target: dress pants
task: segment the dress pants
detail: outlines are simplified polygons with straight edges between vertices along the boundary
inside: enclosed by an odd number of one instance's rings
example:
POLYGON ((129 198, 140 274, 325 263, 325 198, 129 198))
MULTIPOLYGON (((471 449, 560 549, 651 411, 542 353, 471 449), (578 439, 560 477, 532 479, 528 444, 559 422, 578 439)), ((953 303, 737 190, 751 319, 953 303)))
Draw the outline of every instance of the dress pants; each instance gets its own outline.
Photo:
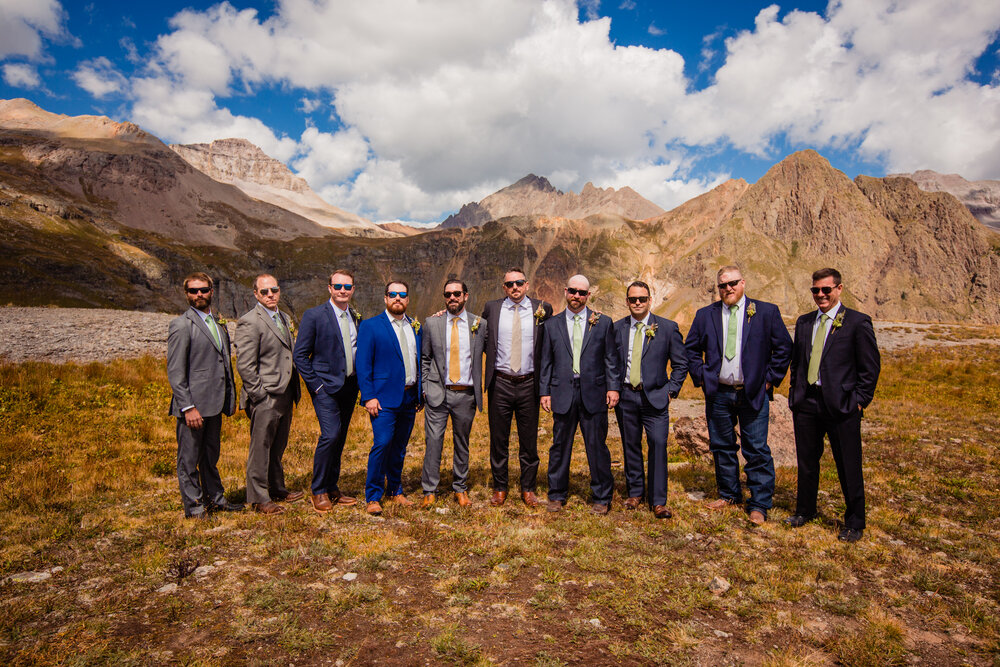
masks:
POLYGON ((775 474, 773 460, 767 441, 769 413, 769 402, 765 399, 759 412, 753 409, 746 398, 744 390, 720 384, 718 390, 712 398, 706 397, 706 413, 711 452, 714 460, 717 484, 720 497, 742 504, 743 498, 740 482, 738 454, 741 448, 745 461, 744 470, 750 497, 746 505, 746 511, 759 510, 765 514, 771 508, 775 484, 775 474), (735 426, 740 425, 740 444, 736 441, 735 426))
POLYGON ((453 482, 452 487, 455 492, 467 492, 469 471, 469 437, 476 409, 476 400, 473 390, 446 390, 444 403, 436 407, 425 405, 425 438, 426 444, 421 481, 424 494, 436 494, 440 480, 440 466, 445 430, 450 414, 452 422, 453 450, 453 482))
POLYGON ((836 466, 846 506, 843 524, 848 528, 863 530, 866 526, 864 482, 862 468, 862 452, 860 427, 862 415, 860 409, 847 417, 832 416, 827 410, 817 387, 810 387, 805 400, 793 412, 793 420, 798 470, 796 513, 808 517, 814 516, 817 512, 817 497, 819 482, 820 464, 824 443, 824 435, 829 437, 831 450, 836 466))
POLYGON ((201 429, 193 430, 188 427, 183 416, 177 419, 177 475, 185 516, 193 516, 205 513, 207 505, 221 505, 226 502, 223 485, 217 467, 220 454, 220 441, 222 414, 209 417, 203 416, 204 425, 201 429))
POLYGON ((287 445, 293 411, 292 386, 283 393, 276 395, 270 394, 257 403, 247 402, 246 412, 250 422, 250 440, 247 463, 246 480, 247 502, 254 504, 264 504, 274 499, 282 498, 288 494, 284 479, 282 457, 287 445))
POLYGON ((622 441, 625 474, 628 497, 646 498, 650 506, 667 505, 668 466, 667 461, 667 447, 669 428, 669 412, 667 407, 660 410, 653 407, 642 391, 637 391, 626 384, 623 388, 620 400, 615 409, 622 441), (645 430, 648 449, 648 474, 644 475, 642 439, 645 430))
POLYGON ((582 433, 590 472, 592 499, 595 503, 610 504, 613 494, 613 481, 610 454, 606 444, 608 425, 607 412, 590 413, 584 408, 579 382, 577 378, 572 384, 573 399, 570 409, 564 414, 553 413, 553 442, 549 455, 548 480, 548 499, 566 502, 568 493, 572 447, 578 424, 582 433))
POLYGON ((515 383, 497 372, 488 396, 488 412, 490 432, 490 461, 494 491, 507 491, 509 484, 508 472, 509 444, 512 419, 516 417, 519 449, 520 487, 522 492, 535 491, 539 461, 537 445, 537 436, 539 416, 539 398, 534 387, 533 376, 525 376, 524 380, 515 383))
POLYGON ((356 374, 348 377, 340 390, 331 395, 322 390, 312 397, 315 410, 321 431, 314 456, 313 475, 311 490, 313 495, 325 493, 335 496, 340 494, 339 483, 343 450, 354 409, 357 402, 359 392, 356 374))
POLYGON ((381 408, 377 416, 370 417, 373 434, 373 445, 368 458, 365 497, 367 502, 380 501, 384 495, 394 496, 402 493, 402 472, 407 446, 415 419, 417 400, 416 387, 405 390, 402 405, 395 408, 381 408))

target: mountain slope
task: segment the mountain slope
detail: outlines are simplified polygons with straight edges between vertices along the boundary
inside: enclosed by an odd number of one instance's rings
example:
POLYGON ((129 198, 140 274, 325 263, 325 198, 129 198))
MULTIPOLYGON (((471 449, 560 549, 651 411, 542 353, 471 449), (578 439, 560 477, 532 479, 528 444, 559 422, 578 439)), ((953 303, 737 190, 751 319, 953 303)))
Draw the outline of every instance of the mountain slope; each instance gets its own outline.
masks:
POLYGON ((894 174, 889 177, 903 177, 914 181, 920 189, 929 192, 946 192, 953 195, 970 210, 974 217, 984 224, 996 230, 1000 230, 1000 181, 992 180, 970 181, 956 174, 945 175, 929 170, 921 170, 910 174, 894 174))

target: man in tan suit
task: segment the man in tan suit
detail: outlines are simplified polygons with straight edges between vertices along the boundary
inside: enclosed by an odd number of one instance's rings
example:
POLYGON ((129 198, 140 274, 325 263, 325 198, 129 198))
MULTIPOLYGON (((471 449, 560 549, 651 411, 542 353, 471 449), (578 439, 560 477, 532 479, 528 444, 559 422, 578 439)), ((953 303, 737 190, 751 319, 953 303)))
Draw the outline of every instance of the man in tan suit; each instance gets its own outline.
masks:
POLYGON ((254 280, 254 293, 258 304, 238 320, 234 340, 237 351, 237 368, 243 382, 240 398, 240 408, 245 409, 252 425, 246 476, 247 500, 258 513, 281 514, 285 509, 277 503, 298 501, 304 497, 303 491, 289 491, 285 486, 282 457, 287 444, 293 409, 300 397, 299 377, 292 360, 293 341, 288 317, 278 309, 280 290, 276 278, 264 273, 254 280))

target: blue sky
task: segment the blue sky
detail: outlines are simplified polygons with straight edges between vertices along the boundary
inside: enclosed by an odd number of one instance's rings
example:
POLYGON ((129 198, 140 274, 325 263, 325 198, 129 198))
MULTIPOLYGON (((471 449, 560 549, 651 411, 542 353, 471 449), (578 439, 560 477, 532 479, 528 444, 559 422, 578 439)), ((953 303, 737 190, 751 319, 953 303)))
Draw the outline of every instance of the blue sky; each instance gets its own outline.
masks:
POLYGON ((303 176, 329 202, 375 220, 435 221, 530 172, 546 176, 561 189, 578 191, 588 180, 601 187, 629 185, 664 208, 671 208, 731 177, 755 181, 773 164, 795 150, 813 147, 851 177, 928 168, 973 179, 1000 178, 1000 3, 977 0, 848 0, 790 3, 569 0, 294 0, 216 3, 62 2, 55 0, 0 0, 0 98, 26 97, 49 111, 73 115, 98 114, 135 122, 167 142, 189 143, 244 136, 303 176))

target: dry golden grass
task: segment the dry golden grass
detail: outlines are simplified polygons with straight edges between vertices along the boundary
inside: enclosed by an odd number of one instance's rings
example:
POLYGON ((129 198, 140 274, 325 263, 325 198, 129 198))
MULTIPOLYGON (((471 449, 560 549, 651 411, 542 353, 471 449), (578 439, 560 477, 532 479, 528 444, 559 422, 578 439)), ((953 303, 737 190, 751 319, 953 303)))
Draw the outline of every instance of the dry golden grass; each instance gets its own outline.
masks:
MULTIPOLYGON (((670 504, 675 518, 659 523, 647 511, 625 512, 618 501, 610 517, 596 518, 587 513, 588 480, 581 442, 576 446, 568 511, 554 516, 510 501, 503 509, 488 508, 488 431, 485 416, 477 417, 472 437, 472 510, 461 510, 449 499, 450 472, 445 469, 437 511, 389 507, 382 519, 369 518, 359 506, 320 517, 301 503, 282 516, 225 515, 203 523, 183 520, 174 474, 174 420, 165 414, 170 395, 162 359, 84 365, 0 364, 0 659, 5 664, 262 664, 287 663, 398 664, 663 664, 866 665, 901 664, 919 657, 925 664, 994 664, 1000 657, 998 558, 1000 350, 982 345, 958 348, 920 348, 887 356, 877 398, 867 415, 865 441, 869 528, 861 542, 850 546, 836 542, 836 520, 844 509, 833 462, 824 457, 820 508, 823 519, 796 531, 780 524, 794 505, 795 471, 780 470, 772 522, 754 529, 739 511, 712 513, 686 495, 696 490, 714 496, 712 467, 700 460, 670 475, 670 504), (45 582, 7 581, 11 574, 60 568, 45 582), (718 596, 707 588, 714 576, 727 578, 732 588, 718 596)), ((289 487, 308 489, 317 425, 307 397, 297 409, 285 464, 289 487)), ((241 415, 224 421, 221 469, 230 500, 243 500, 248 421, 241 415)), ((359 409, 344 456, 343 490, 361 495, 370 431, 359 409)), ((417 498, 423 449, 422 417, 418 417, 405 467, 405 488, 417 498)), ((542 417, 542 471, 552 422, 542 417)), ((684 458, 672 445, 671 459, 684 458)))

